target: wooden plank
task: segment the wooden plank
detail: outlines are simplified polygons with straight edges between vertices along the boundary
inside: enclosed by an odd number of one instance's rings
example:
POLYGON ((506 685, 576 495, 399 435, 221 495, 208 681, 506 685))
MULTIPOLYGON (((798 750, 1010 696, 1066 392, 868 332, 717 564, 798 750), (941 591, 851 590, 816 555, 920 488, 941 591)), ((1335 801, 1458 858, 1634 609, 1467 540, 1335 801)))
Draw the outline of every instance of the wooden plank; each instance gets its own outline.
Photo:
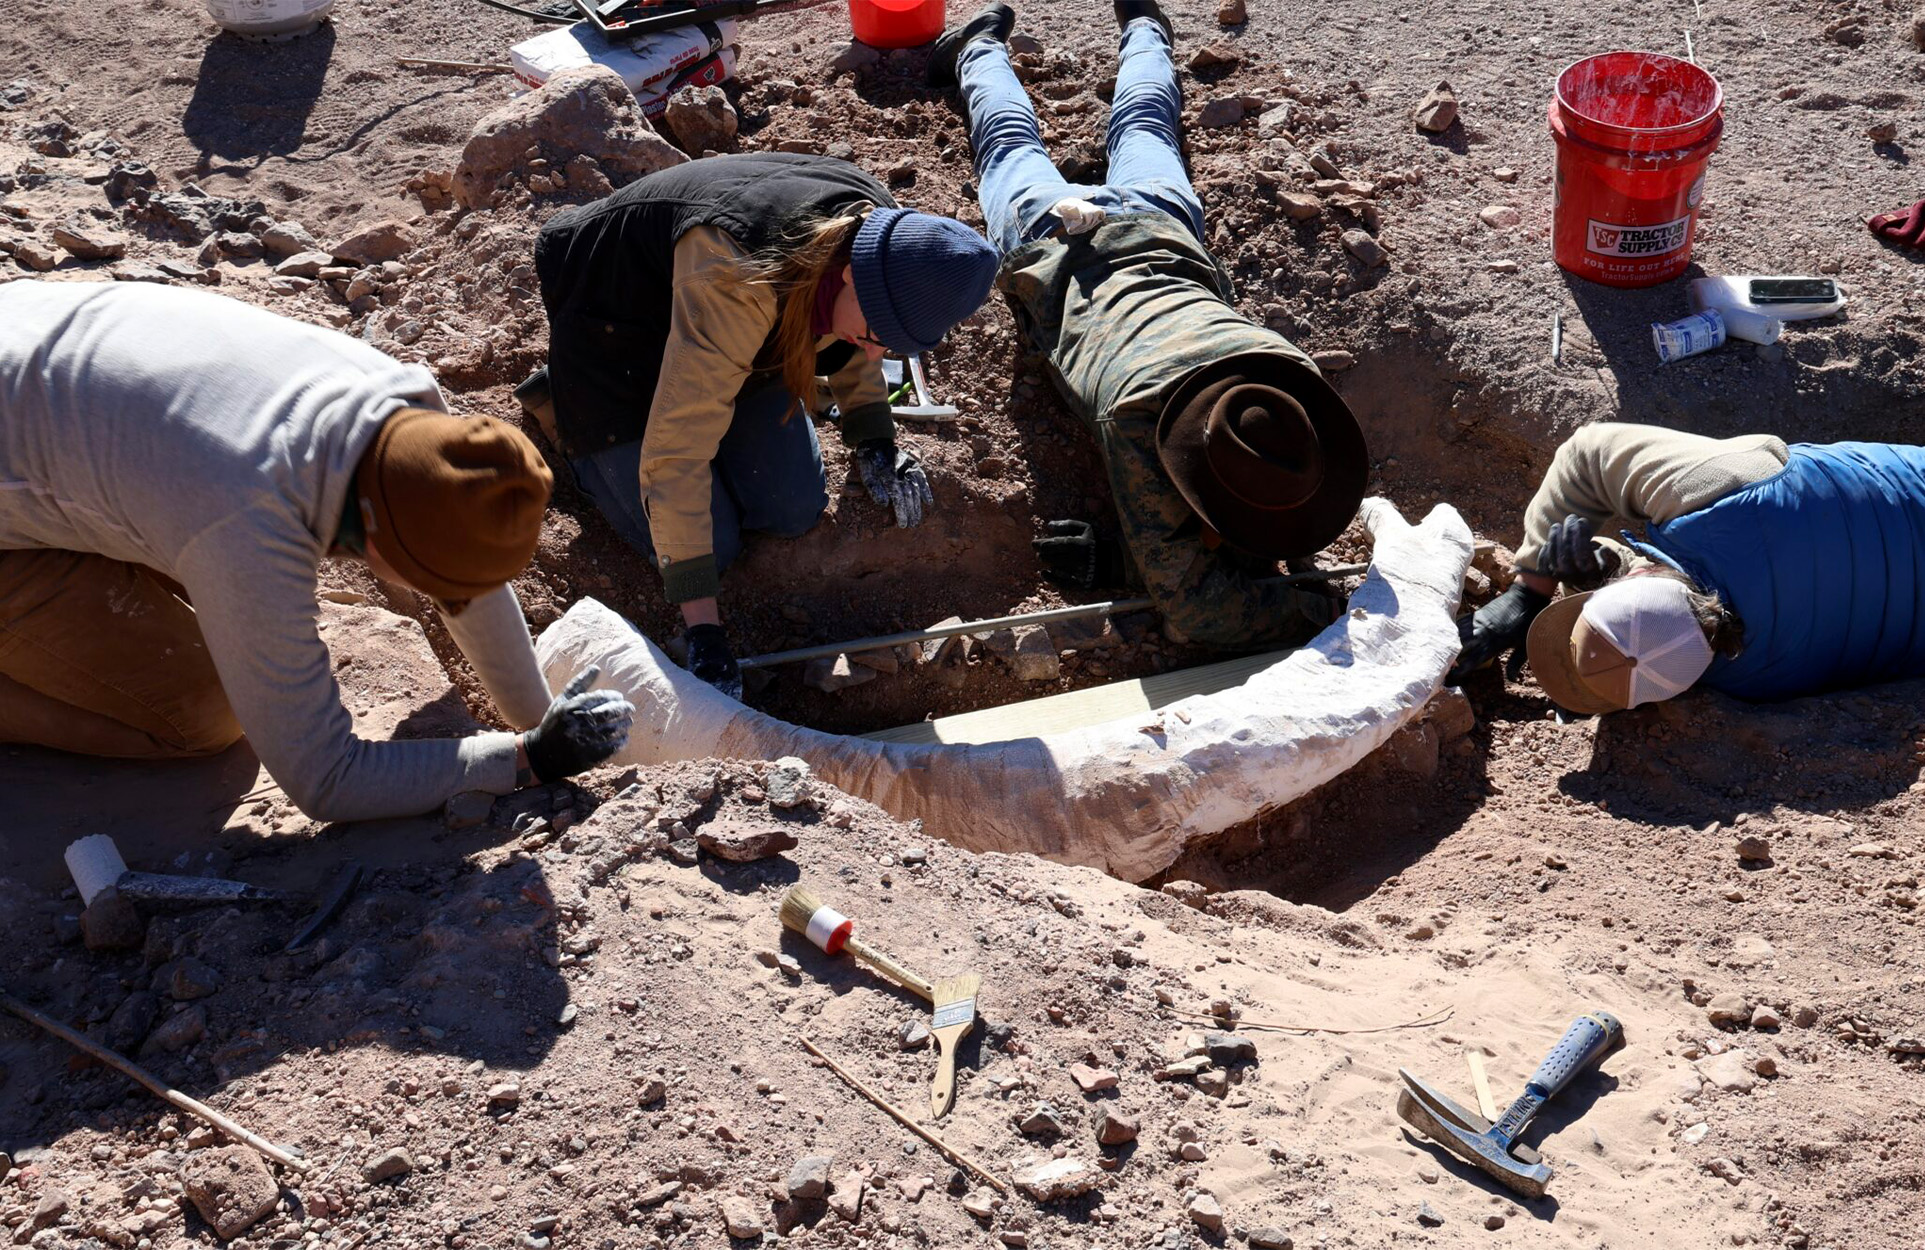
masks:
POLYGON ((1287 650, 1235 658, 1208 665, 1149 676, 893 728, 861 735, 869 740, 904 744, 984 744, 1046 735, 1161 709, 1193 695, 1210 694, 1241 685, 1255 674, 1291 654, 1287 650))

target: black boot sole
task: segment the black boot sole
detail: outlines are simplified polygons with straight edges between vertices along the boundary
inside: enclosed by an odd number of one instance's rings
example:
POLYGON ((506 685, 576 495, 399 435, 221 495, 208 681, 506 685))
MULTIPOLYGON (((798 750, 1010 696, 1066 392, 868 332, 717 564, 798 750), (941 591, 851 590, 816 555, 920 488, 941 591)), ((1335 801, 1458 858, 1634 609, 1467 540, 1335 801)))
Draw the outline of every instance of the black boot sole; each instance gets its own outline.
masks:
POLYGON ((940 36, 932 48, 925 75, 928 86, 939 89, 958 87, 958 62, 961 51, 970 42, 979 37, 990 37, 1006 42, 1014 28, 1016 17, 1014 10, 1008 5, 999 3, 986 6, 961 26, 940 36))

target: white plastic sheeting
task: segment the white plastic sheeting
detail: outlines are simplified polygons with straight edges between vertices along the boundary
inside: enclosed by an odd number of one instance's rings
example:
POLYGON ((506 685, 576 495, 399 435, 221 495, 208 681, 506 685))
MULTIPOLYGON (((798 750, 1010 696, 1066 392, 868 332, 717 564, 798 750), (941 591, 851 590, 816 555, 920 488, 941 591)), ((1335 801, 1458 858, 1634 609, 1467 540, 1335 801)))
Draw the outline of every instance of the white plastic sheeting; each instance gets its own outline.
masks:
POLYGON ((602 666, 601 686, 623 691, 637 706, 635 729, 619 761, 635 765, 714 757, 772 760, 797 755, 828 781, 904 820, 921 819, 929 833, 971 850, 1032 853, 1142 882, 1169 867, 1190 843, 1225 831, 1308 792, 1347 770, 1418 713, 1438 689, 1460 646, 1454 616, 1473 548, 1471 532, 1455 510, 1442 504, 1413 527, 1384 499, 1369 499, 1362 513, 1375 545, 1371 570, 1342 618, 1306 645, 1231 690, 1186 699, 1158 711, 1060 733, 991 744, 891 744, 809 730, 757 713, 685 672, 614 611, 591 599, 579 602, 539 638, 538 655, 554 689, 589 663, 602 666))

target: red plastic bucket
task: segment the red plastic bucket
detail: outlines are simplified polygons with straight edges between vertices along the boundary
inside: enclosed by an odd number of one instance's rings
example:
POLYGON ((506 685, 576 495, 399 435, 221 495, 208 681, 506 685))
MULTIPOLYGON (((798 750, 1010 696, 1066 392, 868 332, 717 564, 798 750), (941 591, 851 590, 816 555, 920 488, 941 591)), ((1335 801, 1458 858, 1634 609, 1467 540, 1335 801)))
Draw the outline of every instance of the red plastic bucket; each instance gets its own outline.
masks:
POLYGON ((945 19, 944 0, 849 0, 851 24, 856 39, 873 47, 882 48, 913 47, 931 43, 943 33, 945 19))
POLYGON ((1618 51, 1581 60, 1559 74, 1548 120, 1557 148, 1553 233, 1554 258, 1563 269, 1601 284, 1620 287, 1646 287, 1674 278, 1687 268, 1703 191, 1706 165, 1722 134, 1722 91, 1715 78, 1694 64, 1660 54, 1618 51))

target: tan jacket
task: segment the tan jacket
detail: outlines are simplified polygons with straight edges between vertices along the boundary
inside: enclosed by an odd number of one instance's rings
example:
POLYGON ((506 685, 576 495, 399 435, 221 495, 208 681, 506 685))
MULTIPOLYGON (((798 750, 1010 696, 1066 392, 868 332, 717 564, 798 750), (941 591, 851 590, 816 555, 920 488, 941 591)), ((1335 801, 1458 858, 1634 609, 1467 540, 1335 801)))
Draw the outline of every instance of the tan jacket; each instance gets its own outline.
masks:
MULTIPOLYGON (((1582 429, 1562 445, 1525 514, 1523 540, 1516 552, 1516 566, 1537 573, 1542 549, 1554 524, 1573 514, 1588 518, 1601 533, 1615 519, 1638 525, 1660 524, 1703 508, 1741 488, 1781 472, 1788 461, 1788 448, 1780 437, 1756 434, 1721 440, 1647 425, 1603 422, 1582 429)), ((1629 551, 1613 542, 1623 556, 1629 551)))
MULTIPOLYGON (((745 279, 742 264, 748 254, 722 229, 706 225, 689 231, 676 245, 671 330, 641 449, 639 484, 669 599, 675 603, 714 595, 718 584, 711 520, 712 462, 734 416, 734 402, 778 320, 777 298, 770 286, 745 279)), ((848 445, 894 433, 881 366, 859 352, 827 382, 843 416, 840 435, 848 445)), ((836 342, 831 335, 818 341, 823 349, 836 342)))

